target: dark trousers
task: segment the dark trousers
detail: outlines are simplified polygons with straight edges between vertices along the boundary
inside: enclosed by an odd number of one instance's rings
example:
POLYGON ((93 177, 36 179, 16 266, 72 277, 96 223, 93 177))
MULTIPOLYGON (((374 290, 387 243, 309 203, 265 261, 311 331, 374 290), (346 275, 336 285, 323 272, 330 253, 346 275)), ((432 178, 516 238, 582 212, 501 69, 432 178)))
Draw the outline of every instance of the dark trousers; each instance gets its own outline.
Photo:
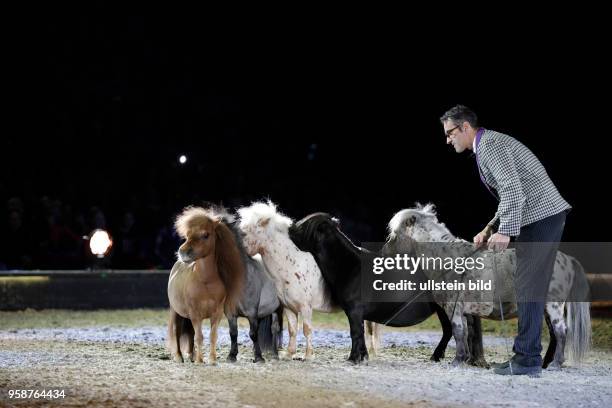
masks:
POLYGON ((514 281, 518 312, 518 333, 515 339, 513 350, 515 354, 512 360, 524 366, 542 366, 542 358, 541 331, 548 288, 553 271, 557 252, 564 228, 567 211, 565 211, 520 228, 520 234, 515 241, 517 261, 517 269, 514 281))

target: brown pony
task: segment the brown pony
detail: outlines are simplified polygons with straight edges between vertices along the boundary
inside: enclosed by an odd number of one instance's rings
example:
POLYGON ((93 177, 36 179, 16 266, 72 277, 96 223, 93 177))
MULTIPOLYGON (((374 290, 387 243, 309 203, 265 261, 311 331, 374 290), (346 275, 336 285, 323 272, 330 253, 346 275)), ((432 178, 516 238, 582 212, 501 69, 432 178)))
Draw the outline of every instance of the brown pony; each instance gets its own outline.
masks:
POLYGON ((168 326, 168 342, 174 361, 183 362, 181 347, 181 338, 188 341, 187 354, 189 359, 198 363, 203 363, 203 347, 202 319, 210 318, 211 326, 209 363, 216 364, 216 346, 218 325, 224 314, 224 310, 234 313, 241 294, 245 273, 244 266, 233 234, 214 209, 206 209, 199 207, 187 207, 175 220, 175 230, 185 241, 178 250, 179 259, 172 268, 168 284, 168 295, 170 306, 170 320, 168 326), (195 357, 193 357, 194 345, 195 336, 195 357))

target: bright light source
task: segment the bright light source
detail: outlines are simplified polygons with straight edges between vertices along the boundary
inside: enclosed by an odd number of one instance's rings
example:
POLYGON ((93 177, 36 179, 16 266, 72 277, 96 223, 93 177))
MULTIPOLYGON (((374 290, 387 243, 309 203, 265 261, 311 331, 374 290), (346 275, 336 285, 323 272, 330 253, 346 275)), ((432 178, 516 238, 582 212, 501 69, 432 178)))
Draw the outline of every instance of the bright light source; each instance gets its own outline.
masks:
POLYGON ((108 252, 112 245, 112 241, 108 233, 103 230, 99 229, 94 231, 90 238, 89 244, 91 252, 99 258, 102 258, 108 252))
POLYGON ((187 160, 187 157, 185 155, 181 155, 179 158, 179 163, 181 164, 185 164, 187 160))

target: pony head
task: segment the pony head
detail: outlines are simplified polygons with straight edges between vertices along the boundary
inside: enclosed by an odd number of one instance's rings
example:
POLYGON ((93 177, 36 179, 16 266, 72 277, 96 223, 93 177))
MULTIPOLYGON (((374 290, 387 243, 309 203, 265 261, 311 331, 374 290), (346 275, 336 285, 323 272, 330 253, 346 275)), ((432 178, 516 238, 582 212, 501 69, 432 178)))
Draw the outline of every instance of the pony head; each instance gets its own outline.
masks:
POLYGON ((277 234, 281 234, 288 235, 288 230, 293 222, 290 218, 277 211, 276 205, 269 200, 266 202, 256 202, 249 206, 238 209, 238 213, 240 218, 239 227, 244 235, 244 244, 249 255, 253 256, 258 253, 263 254, 268 242, 277 234))
POLYGON ((189 263, 201 258, 208 256, 215 252, 217 238, 227 235, 227 227, 223 221, 229 221, 231 217, 228 213, 221 209, 212 208, 207 209, 200 207, 188 206, 177 217, 174 224, 176 232, 184 241, 178 251, 178 258, 183 262, 189 263))
POLYGON ((388 225, 388 233, 389 231, 388 241, 404 237, 408 237, 417 242, 443 242, 454 241, 455 237, 449 231, 444 224, 438 221, 434 205, 430 203, 423 206, 418 202, 414 208, 405 209, 400 211, 393 216, 388 225))
POLYGON ((305 251, 314 252, 318 250, 319 245, 323 245, 327 238, 334 237, 338 230, 339 224, 339 220, 326 213, 319 212, 311 214, 294 224, 289 230, 289 234, 291 239, 301 251, 305 251))
POLYGON ((175 225, 176 232, 186 241, 179 247, 178 256, 182 262, 189 263, 212 255, 215 259, 218 272, 225 287, 226 295, 225 304, 226 310, 234 313, 240 298, 244 280, 245 266, 235 236, 225 222, 232 222, 233 218, 222 208, 211 207, 207 209, 200 207, 190 207, 184 209, 182 213, 176 218, 175 225))

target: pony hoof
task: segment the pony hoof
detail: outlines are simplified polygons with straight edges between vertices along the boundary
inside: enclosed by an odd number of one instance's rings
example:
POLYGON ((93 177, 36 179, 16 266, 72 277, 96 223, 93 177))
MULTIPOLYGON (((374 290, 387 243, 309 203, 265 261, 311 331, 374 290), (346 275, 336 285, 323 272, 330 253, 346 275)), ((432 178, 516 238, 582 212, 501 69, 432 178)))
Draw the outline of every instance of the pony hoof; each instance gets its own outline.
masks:
POLYGON ((205 361, 201 358, 196 358, 194 361, 195 364, 203 364, 204 362, 205 361))
POLYGON ((286 353, 288 352, 284 352, 279 355, 282 360, 285 360, 290 361, 294 359, 294 354, 286 353))
POLYGON ((227 362, 233 363, 237 361, 237 357, 234 355, 228 355, 227 360, 226 358, 227 362))
POLYGON ((174 355, 173 357, 173 361, 177 362, 178 363, 183 363, 184 361, 182 356, 180 355, 174 355))
POLYGON ((211 366, 218 366, 218 364, 216 360, 214 361, 212 361, 208 364, 211 366))
POLYGON ((483 358, 479 358, 477 359, 468 361, 468 364, 473 366, 478 367, 489 369, 490 367, 489 363, 483 358))
POLYGON ((303 359, 305 361, 314 361, 315 357, 314 353, 309 355, 305 355, 303 359))
POLYGON ((441 358, 435 355, 432 355, 430 358, 430 360, 436 362, 440 362, 441 360, 441 358))
POLYGON ((346 360, 348 361, 354 365, 360 364, 361 360, 357 357, 350 357, 346 360))
POLYGON ((465 361, 461 359, 456 358, 451 362, 451 366, 453 367, 457 367, 462 366, 465 362, 465 361))
POLYGON ((559 371, 562 369, 562 365, 557 362, 551 362, 546 368, 547 371, 559 371))
POLYGON ((255 363, 265 363, 265 359, 263 357, 259 356, 260 357, 256 357, 253 361, 255 363))

